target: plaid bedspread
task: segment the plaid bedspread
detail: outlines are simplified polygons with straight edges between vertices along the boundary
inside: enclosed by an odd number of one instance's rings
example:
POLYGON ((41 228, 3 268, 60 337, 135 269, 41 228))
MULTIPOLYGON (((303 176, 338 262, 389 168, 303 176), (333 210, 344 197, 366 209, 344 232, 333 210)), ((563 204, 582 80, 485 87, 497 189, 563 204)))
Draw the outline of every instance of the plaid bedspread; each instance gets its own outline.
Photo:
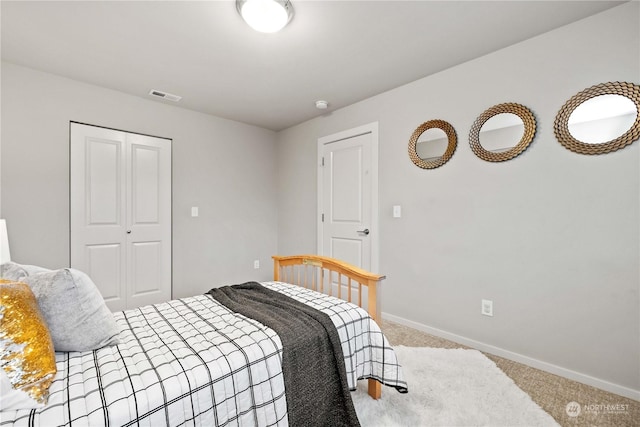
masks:
MULTIPOLYGON (((113 426, 136 425, 147 426, 216 425, 265 426, 288 425, 284 383, 281 366, 282 343, 274 331, 253 320, 232 312, 206 294, 143 307, 113 314, 121 328, 120 345, 89 352, 56 353, 58 373, 50 389, 49 404, 41 410, 0 411, 0 425, 67 426, 113 426)), ((265 281, 264 285, 318 309, 330 316, 340 335, 344 354, 349 386, 354 389, 358 378, 375 378, 390 386, 405 388, 406 384, 394 353, 378 327, 364 310, 343 301, 291 285, 265 281)))

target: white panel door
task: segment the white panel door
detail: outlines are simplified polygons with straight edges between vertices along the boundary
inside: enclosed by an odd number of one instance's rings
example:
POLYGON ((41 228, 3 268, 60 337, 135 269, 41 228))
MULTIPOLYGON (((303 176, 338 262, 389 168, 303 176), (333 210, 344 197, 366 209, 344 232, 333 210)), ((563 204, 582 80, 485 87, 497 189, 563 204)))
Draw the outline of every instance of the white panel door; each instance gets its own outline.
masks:
POLYGON ((70 167, 71 266, 87 273, 96 284, 110 309, 116 311, 171 299, 171 140, 145 136, 92 126, 71 123, 70 167))
POLYGON ((127 298, 129 307, 141 306, 171 299, 171 144, 170 140, 133 134, 128 134, 129 154, 128 158, 127 177, 129 184, 127 219, 128 228, 127 233, 127 298))
POLYGON ((319 139, 320 170, 319 177, 319 213, 320 217, 318 237, 319 245, 318 252, 323 255, 340 259, 368 270, 378 269, 377 257, 377 123, 369 125, 319 139))
POLYGON ((71 267, 81 270, 88 274, 96 284, 110 309, 114 311, 126 309, 126 244, 127 240, 126 207, 126 177, 124 173, 126 162, 126 133, 102 128, 71 123, 70 164, 71 267))
POLYGON ((365 134, 325 145, 324 164, 324 224, 323 249, 324 255, 339 259, 366 269, 370 269, 371 240, 369 236, 371 232, 371 213, 370 182, 367 178, 368 171, 367 166, 370 162, 370 148, 367 142, 371 134, 365 134))

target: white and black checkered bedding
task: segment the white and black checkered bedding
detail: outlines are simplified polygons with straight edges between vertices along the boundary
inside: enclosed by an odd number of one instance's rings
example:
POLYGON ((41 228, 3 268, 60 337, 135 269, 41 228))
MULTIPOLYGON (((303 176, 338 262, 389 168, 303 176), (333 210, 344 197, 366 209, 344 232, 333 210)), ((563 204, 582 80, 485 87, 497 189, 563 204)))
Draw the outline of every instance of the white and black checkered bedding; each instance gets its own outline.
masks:
MULTIPOLYGON (((113 314, 121 328, 120 345, 89 352, 56 353, 58 373, 51 387, 48 405, 41 410, 0 411, 0 425, 67 426, 113 426, 136 425, 148 426, 215 425, 266 426, 288 424, 284 384, 281 366, 282 343, 276 333, 258 322, 230 311, 207 294, 144 307, 113 314)), ((390 386, 407 387, 393 351, 377 326, 365 311, 350 303, 295 286, 278 282, 263 282, 264 286, 282 293, 322 311, 330 316, 341 338, 349 386, 355 389, 358 378, 375 378, 390 386)))

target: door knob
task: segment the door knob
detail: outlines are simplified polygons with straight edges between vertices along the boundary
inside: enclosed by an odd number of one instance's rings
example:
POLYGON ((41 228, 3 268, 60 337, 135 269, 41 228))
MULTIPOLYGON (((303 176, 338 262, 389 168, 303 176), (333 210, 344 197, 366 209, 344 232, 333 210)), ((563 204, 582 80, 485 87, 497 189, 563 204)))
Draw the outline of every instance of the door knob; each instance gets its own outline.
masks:
POLYGON ((361 233, 365 235, 368 235, 370 233, 369 229, 365 229, 363 230, 359 230, 356 232, 361 233))
POLYGON ((131 234, 132 231, 131 230, 127 230, 126 232, 127 234, 131 234))

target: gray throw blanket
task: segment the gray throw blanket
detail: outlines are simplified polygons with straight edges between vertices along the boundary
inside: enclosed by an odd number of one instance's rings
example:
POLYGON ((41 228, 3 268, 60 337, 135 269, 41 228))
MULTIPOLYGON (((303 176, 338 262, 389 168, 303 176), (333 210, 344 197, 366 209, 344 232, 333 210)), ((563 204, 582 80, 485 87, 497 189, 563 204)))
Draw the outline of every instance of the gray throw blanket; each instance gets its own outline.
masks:
POLYGON ((231 310, 258 321, 272 329, 278 334, 283 344, 283 369, 289 424, 293 426, 360 426, 352 401, 346 377, 344 358, 338 333, 329 316, 287 296, 269 289, 254 281, 243 284, 210 289, 209 293, 219 302, 231 310))

